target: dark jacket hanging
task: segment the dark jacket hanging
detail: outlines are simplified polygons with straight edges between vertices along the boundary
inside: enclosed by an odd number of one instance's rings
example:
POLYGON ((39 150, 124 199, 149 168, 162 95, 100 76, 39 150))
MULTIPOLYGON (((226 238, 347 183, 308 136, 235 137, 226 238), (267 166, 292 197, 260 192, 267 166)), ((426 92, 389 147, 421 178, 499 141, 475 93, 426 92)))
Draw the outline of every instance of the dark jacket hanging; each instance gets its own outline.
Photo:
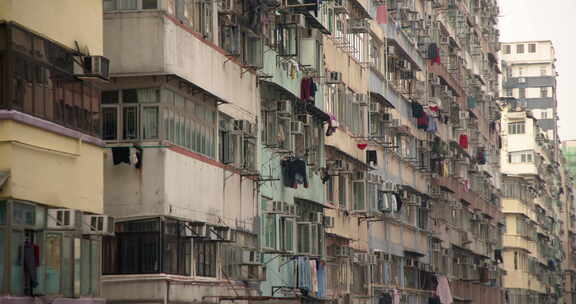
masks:
POLYGON ((128 147, 114 147, 112 148, 113 160, 113 165, 117 165, 121 163, 125 163, 130 164, 130 148, 128 147))

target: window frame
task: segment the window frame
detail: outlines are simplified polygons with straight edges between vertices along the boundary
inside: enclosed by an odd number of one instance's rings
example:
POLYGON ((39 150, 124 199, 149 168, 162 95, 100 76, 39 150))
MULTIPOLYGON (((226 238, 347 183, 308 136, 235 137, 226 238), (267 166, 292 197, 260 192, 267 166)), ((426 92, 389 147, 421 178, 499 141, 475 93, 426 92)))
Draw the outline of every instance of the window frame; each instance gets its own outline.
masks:
POLYGON ((536 53, 536 45, 535 43, 532 43, 528 44, 528 53, 536 53))
POLYGON ((512 135, 521 134, 525 134, 526 130, 526 122, 524 121, 514 121, 508 123, 508 134, 512 135))
POLYGON ((525 50, 525 48, 524 44, 517 44, 516 47, 516 53, 519 54, 523 54, 525 50))

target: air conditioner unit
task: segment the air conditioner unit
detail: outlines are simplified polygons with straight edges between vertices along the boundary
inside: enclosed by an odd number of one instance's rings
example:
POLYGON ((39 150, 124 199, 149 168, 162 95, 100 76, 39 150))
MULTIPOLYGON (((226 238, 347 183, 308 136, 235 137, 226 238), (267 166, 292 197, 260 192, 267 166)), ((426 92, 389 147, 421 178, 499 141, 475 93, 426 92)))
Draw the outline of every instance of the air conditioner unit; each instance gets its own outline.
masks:
POLYGON ((244 249, 246 250, 242 250, 242 264, 255 265, 261 264, 261 257, 259 252, 255 250, 250 250, 244 249))
POLYGON ((86 215, 86 213, 83 217, 83 234, 95 234, 110 235, 114 233, 114 219, 108 216, 104 215, 86 215))
POLYGON ((364 181, 365 179, 365 172, 363 171, 356 171, 353 173, 352 180, 355 181, 364 181))
POLYGON ((479 215, 477 214, 472 214, 471 219, 473 221, 479 221, 480 219, 479 215))
POLYGON ((333 228, 334 226, 334 217, 330 216, 324 216, 323 218, 323 222, 324 228, 333 228))
POLYGON ((76 230, 81 228, 82 218, 82 214, 80 211, 68 209, 48 209, 47 228, 54 230, 76 230))
POLYGON ((299 135, 303 135, 304 133, 304 124, 300 121, 292 121, 291 124, 291 134, 299 135))
POLYGON ((459 118, 460 120, 464 120, 469 118, 469 112, 467 111, 460 111, 459 114, 459 118))
POLYGON ((305 126, 312 126, 313 124, 313 116, 309 114, 301 114, 297 116, 297 119, 302 122, 305 126))
POLYGON ((327 84, 341 84, 342 82, 342 74, 341 72, 331 71, 333 72, 328 72, 325 82, 327 84))
POLYGON ((375 102, 371 102, 369 106, 369 112, 372 113, 380 113, 381 108, 380 107, 381 105, 379 103, 375 102))
POLYGON ((387 49, 387 55, 390 56, 395 56, 396 54, 396 50, 395 46, 389 45, 388 44, 386 51, 387 49))
POLYGON ((525 83, 526 82, 526 78, 522 77, 521 77, 519 78, 518 79, 518 83, 525 83))
POLYGON ((363 105, 368 105, 368 95, 359 93, 355 94, 355 99, 358 104, 363 105))
POLYGON ((109 80, 109 61, 106 57, 100 56, 82 56, 77 59, 81 62, 81 66, 77 63, 74 64, 74 75, 79 78, 97 78, 103 80, 109 80))
POLYGON ((209 238, 211 234, 209 225, 205 223, 199 222, 194 222, 189 224, 189 228, 190 228, 192 232, 192 236, 196 238, 209 238))
POLYGON ((217 229, 220 237, 222 241, 229 242, 235 242, 236 240, 236 231, 228 227, 222 227, 217 229))
POLYGON ((291 100, 279 100, 277 104, 277 114, 280 115, 285 115, 287 116, 292 114, 292 104, 291 100))
POLYGON ((359 18, 357 19, 348 19, 348 27, 349 33, 368 33, 370 30, 370 26, 367 18, 359 18))
POLYGON ((338 171, 339 170, 343 170, 344 168, 344 164, 343 160, 339 159, 341 160, 336 160, 328 161, 328 168, 332 170, 338 171))
POLYGON ((398 128, 400 125, 400 121, 397 119, 392 119, 390 122, 390 127, 393 128, 398 128))

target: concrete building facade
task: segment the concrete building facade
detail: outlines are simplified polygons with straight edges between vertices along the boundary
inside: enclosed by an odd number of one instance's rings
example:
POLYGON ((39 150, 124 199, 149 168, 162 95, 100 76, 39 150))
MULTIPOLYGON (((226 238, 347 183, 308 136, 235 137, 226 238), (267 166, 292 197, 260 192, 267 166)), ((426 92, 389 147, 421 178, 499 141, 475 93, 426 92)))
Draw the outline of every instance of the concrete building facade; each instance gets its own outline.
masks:
POLYGON ((530 301, 537 303, 557 303, 561 301, 571 303, 571 290, 565 295, 563 283, 565 260, 565 246, 569 232, 565 226, 566 213, 571 214, 572 194, 571 184, 565 179, 565 167, 561 167, 554 154, 556 143, 544 136, 538 125, 538 120, 531 112, 516 102, 510 101, 504 105, 501 119, 503 144, 501 162, 503 176, 503 210, 506 220, 506 233, 504 237, 504 246, 503 255, 506 274, 504 281, 510 303, 523 303, 530 301))
POLYGON ((104 144, 100 139, 100 85, 108 80, 108 59, 103 57, 102 2, 98 0, 46 2, 8 0, 0 2, 0 270, 0 303, 35 303, 40 295, 56 303, 102 303, 100 284, 101 262, 101 237, 112 232, 111 219, 103 214, 103 159, 104 144), (69 15, 67 19, 59 18, 60 14, 69 15))
POLYGON ((558 117, 557 113, 556 80, 557 75, 556 66, 556 60, 554 47, 551 41, 523 41, 519 42, 502 43, 502 60, 504 61, 503 72, 503 96, 516 98, 521 101, 526 108, 531 110, 533 114, 538 120, 538 125, 551 140, 558 141, 557 123, 558 117))

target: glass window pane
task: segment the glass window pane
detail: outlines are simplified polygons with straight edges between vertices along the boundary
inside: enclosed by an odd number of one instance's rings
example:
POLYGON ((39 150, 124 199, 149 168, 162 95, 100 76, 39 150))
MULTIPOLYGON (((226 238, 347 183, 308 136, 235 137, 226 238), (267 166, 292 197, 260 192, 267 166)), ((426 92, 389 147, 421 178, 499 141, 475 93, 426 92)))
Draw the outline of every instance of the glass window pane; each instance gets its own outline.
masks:
POLYGON ((11 281, 10 290, 12 295, 23 295, 24 291, 23 280, 24 282, 23 273, 23 265, 20 258, 21 256, 21 248, 24 243, 24 233, 21 231, 16 231, 12 231, 11 256, 11 264, 12 268, 11 275, 11 281))
POLYGON ((142 9, 157 9, 158 7, 158 0, 142 0, 142 9))
POLYGON ((136 90, 137 94, 137 102, 144 103, 155 103, 159 102, 159 89, 155 88, 150 88, 146 89, 140 89, 136 90))
POLYGON ((100 246, 100 241, 96 240, 91 240, 91 260, 90 264, 91 268, 90 273, 90 288, 92 296, 98 296, 98 286, 100 275, 100 264, 101 258, 100 251, 101 253, 100 246))
POLYGON ((123 139, 137 139, 138 135, 138 107, 123 107, 123 139))
MULTIPOLYGON (((7 201, 1 200, 0 201, 0 225, 5 225, 7 222, 7 201)), ((0 269, 2 269, 1 267, 0 269)), ((1 287, 1 283, 0 285, 1 287)))
POLYGON ((62 258, 62 285, 61 292, 64 296, 69 297, 73 297, 73 280, 74 276, 73 271, 73 255, 72 257, 73 249, 73 238, 65 236, 63 239, 62 258))
MULTIPOLYGON (((0 272, 0 293, 3 293, 4 279, 4 277, 6 273, 5 269, 6 269, 4 264, 5 252, 7 252, 7 248, 6 247, 7 245, 5 239, 6 239, 4 230, 0 230, 0 267, 3 271, 0 272)), ((1 204, 0 207, 1 209, 1 204)))
POLYGON ((101 103, 104 104, 117 104, 119 100, 119 91, 115 90, 116 91, 103 91, 101 94, 101 103))
POLYGON ((57 234, 49 233, 46 235, 45 246, 45 265, 46 269, 45 273, 46 279, 46 294, 52 295, 61 293, 60 292, 61 267, 62 257, 61 253, 62 239, 61 235, 57 234))
POLYGON ((132 10, 137 9, 137 0, 117 0, 118 9, 121 10, 132 10))
POLYGON ((80 296, 90 296, 90 291, 91 283, 90 285, 91 270, 91 266, 92 261, 91 256, 91 241, 88 239, 81 239, 81 248, 80 271, 81 275, 80 286, 80 296))
POLYGON ((159 134, 159 111, 158 107, 144 107, 142 116, 143 130, 143 135, 144 139, 154 139, 158 138, 159 134))
POLYGON ((32 226, 35 225, 36 219, 35 210, 35 206, 31 205, 14 202, 13 205, 13 224, 18 225, 28 225, 32 226))
POLYGON ((114 10, 116 9, 116 5, 115 4, 116 0, 104 0, 103 6, 103 10, 106 11, 114 10))
POLYGON ((118 117, 118 112, 116 107, 110 108, 102 108, 102 135, 104 140, 115 140, 117 137, 118 117))

